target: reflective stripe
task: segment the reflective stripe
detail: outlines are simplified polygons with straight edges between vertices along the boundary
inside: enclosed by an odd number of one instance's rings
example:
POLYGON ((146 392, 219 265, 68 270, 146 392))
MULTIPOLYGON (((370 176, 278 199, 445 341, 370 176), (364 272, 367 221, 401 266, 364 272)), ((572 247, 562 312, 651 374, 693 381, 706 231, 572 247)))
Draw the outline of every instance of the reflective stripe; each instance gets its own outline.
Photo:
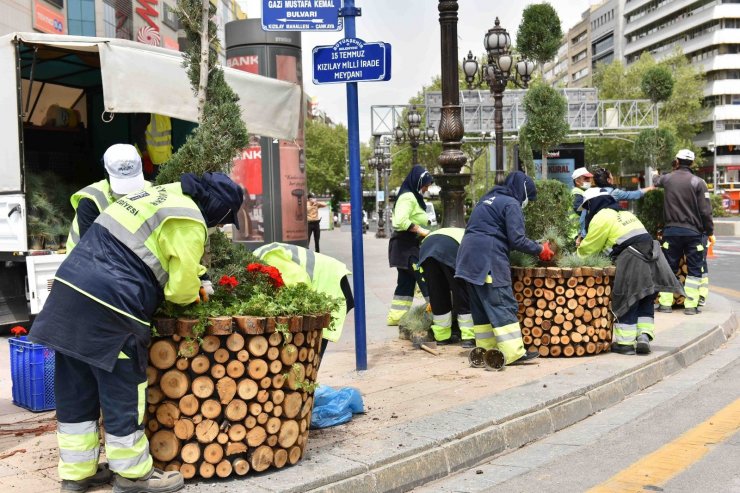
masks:
POLYGON ((119 449, 128 449, 132 448, 140 441, 142 437, 145 437, 145 434, 143 430, 136 430, 135 432, 126 436, 120 437, 106 433, 105 436, 106 443, 106 447, 111 447, 119 449))
MULTIPOLYGON (((448 313, 440 315, 433 315, 433 324, 448 327, 452 324, 452 313, 448 311, 448 313)), ((472 324, 472 319, 471 322, 472 324)))
POLYGON ((488 284, 492 283, 493 281, 493 279, 491 275, 487 275, 484 282, 488 284))
POLYGON ((121 351, 118 356, 118 359, 131 359, 125 353, 121 351))
POLYGON ((77 219, 75 218, 69 232, 69 237, 72 241, 75 244, 79 243, 80 239, 79 235, 75 227, 76 226, 78 227, 77 223, 77 219))
POLYGON ((674 297, 673 293, 669 292, 660 292, 659 297, 659 303, 661 306, 668 307, 672 307, 674 299, 674 297))
POLYGON ((125 226, 109 215, 100 215, 96 222, 107 229, 111 234, 133 251, 152 271, 162 287, 168 283, 169 275, 155 254, 146 246, 146 242, 155 230, 165 221, 172 218, 187 218, 205 222, 199 210, 183 207, 166 207, 158 210, 149 218, 143 222, 135 232, 130 232, 125 226))
POLYGON ((486 339, 495 337, 493 331, 490 331, 486 332, 475 332, 475 338, 476 340, 481 339, 486 339))
POLYGON ((274 243, 272 244, 266 245, 255 250, 254 253, 257 256, 261 258, 262 257, 268 253, 279 248, 281 248, 281 245, 274 243))
POLYGON ((495 335, 497 343, 501 343, 507 341, 517 339, 521 339, 522 337, 521 331, 517 329, 517 331, 509 333, 501 334, 497 334, 495 335))
MULTIPOLYGON (((300 248, 296 245, 284 244, 281 246, 287 249, 291 254, 292 261, 298 265, 301 266, 300 256, 301 250, 305 252, 306 256, 306 264, 305 268, 310 279, 313 281, 316 259, 315 252, 309 249, 300 248)), ((263 252, 258 253, 261 256, 268 252, 281 247, 277 245, 273 245, 272 247, 267 249, 263 252)))
POLYGON ((620 244, 627 240, 639 235, 648 234, 647 230, 643 228, 638 228, 628 232, 616 239, 615 244, 620 244))
POLYGON ((410 308, 412 304, 411 302, 405 303, 407 302, 393 302, 391 305, 391 310, 397 310, 408 311, 410 308))
POLYGON ((146 380, 138 385, 138 400, 137 404, 138 418, 137 422, 140 426, 142 424, 144 419, 146 406, 146 394, 148 382, 146 380))
POLYGON ((697 245, 696 250, 702 252, 700 251, 704 251, 705 247, 704 246, 700 244, 701 245, 697 245))
POLYGON ((93 196, 101 212, 106 209, 111 202, 106 194, 102 191, 96 187, 92 186, 88 186, 79 191, 81 193, 85 193, 93 196))
POLYGON ((633 344, 637 337, 637 329, 636 325, 632 324, 626 324, 614 323, 614 341, 620 344, 633 344))
POLYGON ((668 241, 666 241, 662 244, 662 248, 665 249, 669 249, 670 245, 669 245, 668 241))
POLYGON ((98 459, 92 460, 87 462, 73 463, 66 463, 60 459, 58 466, 58 472, 60 480, 77 481, 81 481, 96 475, 98 464, 98 459))
POLYGON ((127 313, 120 309, 98 298, 74 285, 63 279, 59 278, 55 276, 54 280, 62 283, 84 295, 102 305, 120 314, 130 318, 144 325, 145 326, 150 327, 150 323, 140 319, 132 315, 127 313))
POLYGON ((638 317, 637 322, 638 325, 643 324, 654 324, 654 317, 638 317))
POLYGON ((458 324, 461 327, 473 327, 473 322, 472 315, 470 314, 458 314, 457 318, 458 324))
POLYGON ((98 431, 98 421, 85 421, 77 423, 69 423, 57 422, 57 432, 63 434, 75 435, 79 435, 96 432, 98 431))
POLYGON ((412 302, 413 300, 413 296, 405 296, 395 295, 393 298, 394 301, 405 301, 412 302))
POLYGON ((67 464, 95 461, 99 458, 99 447, 97 443, 93 449, 82 451, 73 451, 60 448, 59 451, 59 457, 61 461, 67 464))

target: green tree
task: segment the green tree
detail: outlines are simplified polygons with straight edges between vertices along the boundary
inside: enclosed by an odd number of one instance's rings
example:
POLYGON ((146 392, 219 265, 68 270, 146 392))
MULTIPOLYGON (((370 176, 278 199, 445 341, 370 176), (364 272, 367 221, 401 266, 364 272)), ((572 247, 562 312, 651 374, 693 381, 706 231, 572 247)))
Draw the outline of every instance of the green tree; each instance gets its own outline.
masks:
POLYGON ((649 99, 655 103, 666 101, 671 96, 673 89, 674 81, 671 73, 667 67, 661 65, 657 65, 647 70, 642 77, 641 86, 642 91, 649 99))
POLYGON ((517 32, 517 51, 525 57, 536 61, 541 70, 547 61, 551 60, 557 53, 563 37, 560 19, 555 9, 548 2, 527 5, 522 14, 522 19, 517 32))
POLYGON ((224 78, 224 74, 217 62, 218 41, 215 23, 209 19, 206 27, 203 18, 210 19, 216 12, 215 7, 206 0, 178 0, 178 15, 189 42, 189 48, 183 56, 194 94, 199 100, 200 124, 187 138, 185 144, 161 167, 156 182, 160 184, 178 181, 181 174, 191 172, 199 175, 211 171, 227 171, 238 152, 248 145, 248 135, 246 127, 241 118, 241 111, 238 105, 238 97, 229 86, 224 78), (201 50, 204 40, 210 40, 210 49, 201 50), (207 68, 207 76, 202 77, 203 68, 207 68))
POLYGON ((566 118, 567 114, 567 100, 556 90, 544 83, 537 83, 527 91, 523 102, 527 117, 527 121, 520 131, 521 136, 533 147, 538 148, 542 151, 542 178, 547 180, 547 150, 560 143, 565 137, 570 129, 566 118))
POLYGON ((673 160, 676 149, 676 139, 673 131, 667 128, 659 128, 657 129, 646 129, 640 132, 635 142, 632 157, 625 169, 628 172, 632 172, 636 173, 643 170, 646 162, 651 164, 654 168, 665 169, 669 168, 668 164, 673 160))
POLYGON ((346 152, 348 139, 346 127, 340 125, 332 126, 317 120, 307 120, 305 128, 305 153, 307 184, 310 191, 321 194, 328 190, 332 195, 343 189, 341 183, 347 175, 346 162, 346 152))

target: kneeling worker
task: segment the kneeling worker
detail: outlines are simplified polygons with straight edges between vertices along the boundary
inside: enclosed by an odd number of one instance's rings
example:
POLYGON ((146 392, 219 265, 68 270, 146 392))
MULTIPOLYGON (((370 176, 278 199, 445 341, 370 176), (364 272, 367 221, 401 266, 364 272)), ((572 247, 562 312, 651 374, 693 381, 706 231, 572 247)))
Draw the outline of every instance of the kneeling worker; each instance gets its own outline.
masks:
POLYGON ((580 257, 602 253, 608 254, 616 266, 616 275, 613 286, 611 308, 617 320, 614 325, 612 351, 621 354, 647 354, 651 352, 650 343, 654 338, 654 302, 657 292, 682 293, 683 289, 668 265, 658 242, 654 241, 641 222, 632 213, 622 210, 608 189, 593 188, 585 192, 582 208, 587 211, 586 224, 587 234, 576 251, 580 257))
POLYGON ((457 253, 465 231, 463 228, 442 228, 431 233, 423 240, 420 249, 419 261, 424 279, 427 285, 433 317, 432 331, 438 344, 444 345, 458 342, 456 337, 452 337, 452 312, 455 312, 461 333, 462 347, 471 348, 475 346, 475 337, 466 283, 463 279, 455 278, 455 266, 457 253))

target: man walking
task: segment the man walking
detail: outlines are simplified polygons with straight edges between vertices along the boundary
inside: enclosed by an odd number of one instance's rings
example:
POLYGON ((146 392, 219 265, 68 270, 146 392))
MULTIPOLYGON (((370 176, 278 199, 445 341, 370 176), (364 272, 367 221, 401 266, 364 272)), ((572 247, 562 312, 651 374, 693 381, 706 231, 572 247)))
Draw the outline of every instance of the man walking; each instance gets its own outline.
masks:
POLYGON ((316 200, 314 193, 308 193, 307 209, 308 231, 308 239, 307 246, 310 246, 311 236, 314 236, 315 251, 320 253, 320 247, 319 243, 320 239, 320 217, 318 209, 327 206, 327 204, 316 200))
MULTIPOLYGON (((695 157, 693 152, 687 149, 681 149, 676 156, 677 168, 669 174, 655 177, 653 181, 656 187, 664 189, 664 227, 662 248, 671 269, 676 273, 681 258, 685 257, 688 269, 684 287, 686 298, 684 302, 684 314, 689 315, 697 314, 700 295, 706 238, 713 236, 714 230, 711 207, 707 185, 702 179, 694 175, 690 169, 695 157)), ((668 313, 672 311, 673 293, 661 292, 659 298, 660 305, 658 311, 668 313)))

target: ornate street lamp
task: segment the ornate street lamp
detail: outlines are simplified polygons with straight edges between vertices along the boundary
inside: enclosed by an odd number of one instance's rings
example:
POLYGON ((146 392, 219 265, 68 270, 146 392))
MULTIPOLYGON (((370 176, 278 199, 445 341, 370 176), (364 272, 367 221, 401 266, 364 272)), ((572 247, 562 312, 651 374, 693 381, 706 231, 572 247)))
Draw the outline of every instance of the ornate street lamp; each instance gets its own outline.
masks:
POLYGON ((502 183, 504 177, 503 162, 503 94, 509 82, 520 88, 526 89, 530 80, 535 67, 534 62, 521 58, 515 62, 510 52, 511 42, 509 33, 502 27, 497 16, 494 27, 484 35, 484 47, 487 52, 487 64, 483 65, 478 84, 474 82, 479 66, 471 51, 463 61, 463 69, 469 89, 486 81, 494 98, 494 124, 496 155, 496 184, 502 183), (512 67, 516 68, 512 74, 512 67))
POLYGON ((436 131, 431 125, 422 131, 421 126, 422 117, 414 104, 409 111, 406 119, 407 129, 402 128, 399 124, 394 130, 394 136, 397 144, 401 144, 408 140, 412 148, 412 165, 418 164, 418 147, 420 143, 434 142, 436 135, 436 131))
POLYGON ((377 170, 380 178, 384 185, 384 207, 378 210, 378 228, 376 234, 376 238, 387 238, 386 226, 386 222, 384 218, 390 218, 389 197, 389 176, 391 168, 391 158, 388 146, 383 144, 379 139, 376 143, 372 157, 368 159, 368 166, 373 169, 377 170))

